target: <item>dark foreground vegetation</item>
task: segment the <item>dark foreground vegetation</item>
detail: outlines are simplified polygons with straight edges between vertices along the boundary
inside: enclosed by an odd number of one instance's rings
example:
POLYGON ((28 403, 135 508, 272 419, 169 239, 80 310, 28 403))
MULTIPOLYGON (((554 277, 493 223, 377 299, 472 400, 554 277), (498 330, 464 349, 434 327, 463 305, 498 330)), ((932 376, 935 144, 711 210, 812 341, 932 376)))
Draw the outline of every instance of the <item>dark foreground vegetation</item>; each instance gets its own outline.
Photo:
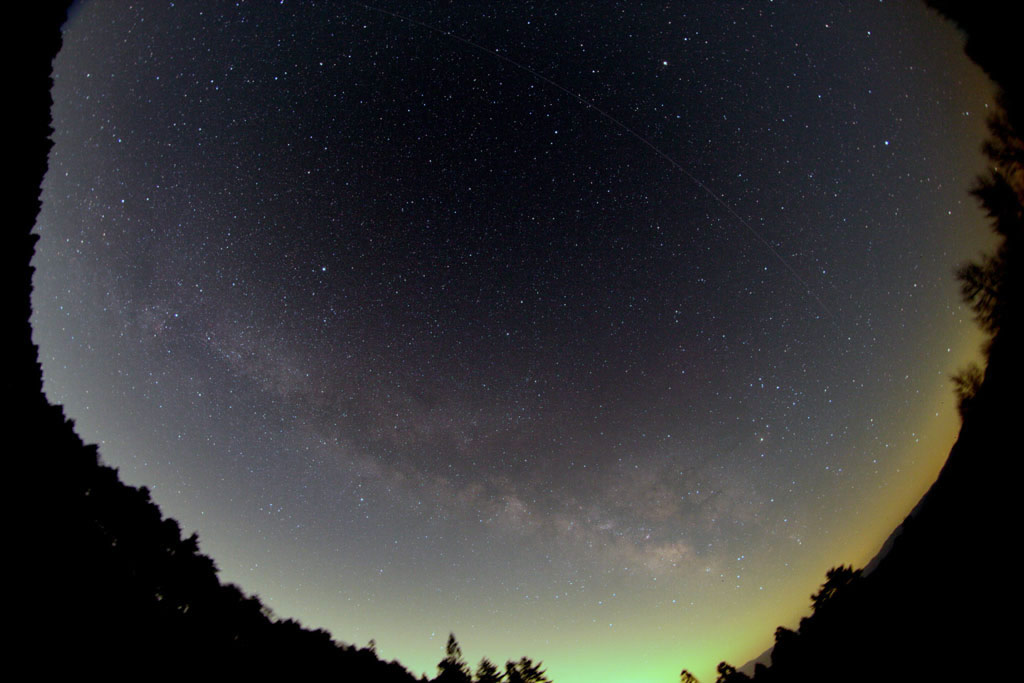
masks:
MULTIPOLYGON (((1024 417, 1021 323, 1020 265, 1024 218, 1024 116, 1021 60, 1015 28, 1002 3, 988 1, 932 0, 928 3, 958 25, 967 37, 966 51, 999 87, 999 109, 989 120, 990 137, 983 147, 992 165, 971 191, 990 219, 999 241, 995 251, 956 270, 964 299, 991 340, 985 346, 986 368, 968 367, 952 378, 964 424, 938 480, 890 540, 890 550, 864 571, 842 566, 829 570, 825 584, 812 598, 813 614, 802 620, 797 631, 778 627, 769 665, 757 664, 752 679, 758 683, 818 681, 915 681, 959 679, 999 680, 1012 678, 1000 662, 1016 650, 1015 618, 1020 608, 1020 592, 1013 586, 1015 548, 1020 537, 1019 516, 1021 438, 1016 421, 1024 417)), ((752 678, 723 661, 718 668, 718 683, 748 682, 752 678)), ((684 669, 681 678, 687 683, 693 679, 684 669)))
MULTIPOLYGON (((9 369, 4 378, 5 422, 15 435, 6 452, 13 469, 6 505, 15 543, 7 550, 13 569, 8 615, 15 634, 10 650, 22 678, 41 679, 76 676, 147 680, 196 675, 206 679, 218 673, 231 679, 283 677, 295 681, 330 675, 332 680, 408 683, 418 680, 397 662, 380 661, 372 644, 363 649, 336 643, 326 631, 306 629, 293 620, 277 620, 257 598, 219 580, 214 562, 200 552, 196 535, 184 539, 177 521, 164 517, 146 489, 123 485, 114 469, 101 464, 96 446, 84 444, 59 406, 49 404, 42 392, 42 373, 30 328, 31 259, 37 238, 31 233, 39 208, 40 189, 50 146, 50 65, 60 46, 60 32, 68 3, 49 2, 27 5, 15 19, 22 48, 12 74, 18 107, 13 107, 13 161, 12 223, 3 237, 4 311, 9 369)), ((450 683, 490 682, 541 683, 548 681, 539 663, 526 658, 506 663, 503 670, 483 659, 473 677, 453 635, 435 680, 450 683)))
MULTIPOLYGON (((10 364, 4 378, 5 422, 15 436, 6 450, 11 466, 5 505, 14 543, 6 551, 13 574, 7 614, 15 636, 9 649, 27 679, 93 673, 109 678, 159 679, 190 674, 298 678, 326 675, 341 681, 411 681, 415 678, 397 662, 381 662, 373 649, 337 644, 328 633, 274 618, 257 599, 219 581, 213 561, 200 553, 195 535, 184 539, 176 521, 164 518, 146 490, 123 485, 114 470, 100 463, 96 447, 83 444, 59 406, 49 405, 42 393, 42 376, 29 324, 34 221, 49 147, 50 63, 58 49, 65 8, 56 3, 42 3, 15 19, 24 46, 12 75, 18 106, 9 108, 14 117, 11 225, 4 235, 4 318, 10 364)), ((954 378, 963 418, 962 431, 936 483, 892 539, 890 551, 869 571, 835 567, 812 599, 813 613, 794 631, 779 627, 769 666, 757 665, 754 681, 882 681, 1009 677, 1001 662, 1014 651, 1012 627, 1021 604, 1014 577, 1020 440, 1014 420, 1021 418, 1022 354, 1019 268, 1024 210, 1024 154, 1019 51, 995 1, 934 0, 930 3, 959 24, 968 36, 967 51, 1000 86, 1002 111, 991 120, 992 136, 986 148, 994 168, 973 189, 1001 240, 997 251, 958 270, 965 298, 990 336, 986 368, 968 368, 954 378)), ((471 670, 452 635, 434 681, 449 683, 545 683, 542 666, 525 657, 500 668, 486 659, 471 670)), ((723 661, 718 680, 729 683, 751 679, 723 661)))
POLYGON ((4 235, 5 320, 11 322, 10 370, 3 387, 10 403, 5 412, 16 436, 14 449, 8 451, 16 475, 8 480, 16 489, 7 501, 17 540, 12 610, 15 624, 14 659, 25 667, 25 677, 42 678, 89 673, 109 678, 159 679, 192 673, 237 675, 287 672, 300 676, 329 671, 342 679, 410 682, 416 679, 399 664, 381 662, 372 649, 338 645, 325 631, 305 629, 293 620, 274 620, 258 599, 219 581, 213 560, 200 553, 196 536, 183 538, 178 523, 164 517, 145 489, 123 485, 114 470, 100 463, 96 446, 83 444, 60 406, 49 405, 42 392, 42 375, 30 329, 31 258, 36 237, 30 234, 39 208, 39 190, 49 149, 50 63, 60 46, 60 28, 67 10, 58 3, 37 3, 16 19, 24 48, 15 71, 17 100, 13 168, 19 169, 13 194, 14 223, 4 235))

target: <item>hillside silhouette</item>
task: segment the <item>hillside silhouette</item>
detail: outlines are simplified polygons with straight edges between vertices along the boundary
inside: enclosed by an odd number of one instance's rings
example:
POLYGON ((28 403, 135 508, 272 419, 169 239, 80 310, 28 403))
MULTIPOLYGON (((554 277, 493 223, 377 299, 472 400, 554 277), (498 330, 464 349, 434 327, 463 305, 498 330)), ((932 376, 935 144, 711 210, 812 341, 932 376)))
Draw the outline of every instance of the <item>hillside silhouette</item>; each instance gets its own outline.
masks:
MULTIPOLYGON (((215 563, 200 552, 197 536, 184 537, 176 521, 164 517, 145 489, 121 484, 116 471, 102 464, 96 446, 84 444, 59 406, 49 404, 42 392, 42 374, 29 323, 34 226, 49 145, 50 64, 58 49, 66 5, 40 3, 16 18, 28 51, 12 74, 19 106, 8 109, 15 118, 13 228, 6 233, 4 318, 9 321, 10 366, 4 380, 14 485, 20 490, 6 500, 14 541, 8 553, 13 569, 14 657, 32 677, 101 671, 114 678, 148 678, 222 671, 233 676, 328 675, 344 680, 410 681, 416 678, 397 662, 383 662, 372 648, 337 644, 326 631, 306 629, 295 621, 275 619, 258 599, 218 580, 215 563)), ((755 681, 917 680, 953 676, 1007 675, 989 671, 991 660, 1011 651, 1007 619, 1015 616, 1020 600, 1011 580, 1020 444, 1014 421, 1020 415, 1022 385, 1019 265, 1024 199, 1020 71, 1010 26, 990 2, 932 1, 933 5, 965 29, 968 52, 1001 88, 1002 113, 994 118, 988 152, 995 168, 974 189, 1002 240, 996 252, 958 270, 967 299, 992 337, 986 352, 986 368, 957 375, 964 425, 938 480, 894 536, 890 550, 870 572, 837 566, 811 600, 813 612, 796 631, 778 628, 770 666, 758 666, 755 681)), ((548 681, 540 664, 526 658, 506 663, 504 672, 486 659, 472 673, 452 635, 436 681, 548 681)), ((735 681, 749 678, 723 662, 718 680, 735 681)))
POLYGON ((769 665, 757 664, 752 678, 724 661, 719 665, 717 682, 730 683, 753 680, 758 683, 818 681, 897 681, 1008 677, 993 662, 1011 652, 1015 633, 1007 626, 1020 607, 1019 591, 1013 587, 1011 554, 1017 535, 1020 460, 1019 420, 1023 386, 1020 279, 1021 238, 1024 227, 1024 152, 1020 55, 1003 3, 932 0, 927 3, 957 24, 966 36, 966 52, 997 84, 999 109, 989 120, 990 137, 983 148, 991 163, 990 171, 979 177, 971 193, 984 210, 999 241, 996 250, 956 269, 963 297, 990 338, 984 349, 987 367, 968 367, 952 377, 963 421, 960 433, 935 483, 892 537, 881 555, 863 571, 841 566, 830 570, 819 592, 811 597, 812 615, 802 620, 797 631, 778 627, 769 665))
POLYGON ((217 671, 232 675, 283 673, 304 675, 330 673, 345 679, 410 682, 416 679, 400 664, 381 661, 372 649, 336 644, 326 631, 305 629, 295 621, 274 619, 258 599, 219 581, 214 561, 200 553, 196 535, 184 539, 177 521, 164 517, 146 489, 123 485, 114 469, 101 464, 96 446, 84 444, 59 406, 49 404, 42 392, 42 372, 30 328, 31 260, 37 236, 30 234, 40 207, 40 189, 50 147, 51 63, 59 49, 67 5, 40 2, 18 18, 30 51, 16 74, 17 107, 15 157, 14 225, 5 238, 6 320, 13 321, 12 369, 5 379, 5 394, 13 398, 7 410, 15 437, 13 481, 27 493, 15 509, 8 511, 17 528, 14 612, 17 618, 14 655, 33 677, 85 672, 102 673, 115 678, 147 678, 217 671))

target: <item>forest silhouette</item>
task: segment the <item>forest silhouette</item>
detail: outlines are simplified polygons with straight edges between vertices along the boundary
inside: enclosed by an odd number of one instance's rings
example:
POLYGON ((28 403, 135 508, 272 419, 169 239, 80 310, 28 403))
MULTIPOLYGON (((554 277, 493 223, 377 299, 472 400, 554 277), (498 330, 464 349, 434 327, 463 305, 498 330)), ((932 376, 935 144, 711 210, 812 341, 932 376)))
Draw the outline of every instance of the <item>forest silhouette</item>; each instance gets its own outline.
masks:
MULTIPOLYGON (((5 307, 13 363, 5 378, 8 423, 14 428, 12 480, 20 490, 6 500, 14 531, 12 592, 15 660, 33 677, 94 672, 117 678, 156 678, 190 674, 335 676, 343 680, 416 681, 400 663, 381 661, 372 644, 362 648, 336 643, 327 631, 306 629, 292 619, 276 619, 259 599, 219 580, 214 561, 201 553, 196 535, 183 538, 179 523, 163 516, 146 489, 123 485, 115 470, 102 464, 96 446, 84 444, 59 406, 49 404, 42 392, 42 372, 30 325, 34 228, 50 142, 51 66, 68 6, 41 2, 16 17, 27 52, 12 75, 20 105, 8 109, 15 119, 13 198, 14 228, 6 234, 5 307)), ((938 480, 887 543, 888 552, 864 571, 842 566, 831 569, 796 631, 778 627, 769 664, 759 663, 750 676, 722 661, 717 681, 917 680, 953 676, 1001 676, 993 660, 1012 651, 1007 618, 1015 615, 1019 601, 1010 563, 1020 446, 1014 423, 1020 412, 1022 384, 1019 265, 1024 206, 1024 152, 1019 59, 1012 29, 995 2, 932 0, 928 3, 958 24, 967 38, 966 51, 998 85, 1000 110, 990 121, 991 138, 984 147, 993 167, 972 189, 1000 239, 996 251, 956 270, 964 297, 989 335, 985 368, 968 368, 953 378, 964 424, 938 480)), ((471 670, 453 633, 449 638, 434 681, 457 683, 549 683, 541 664, 525 657, 499 667, 486 658, 471 670)), ((691 683, 697 680, 684 669, 680 680, 691 683)))
MULTIPOLYGON (((991 166, 971 190, 999 241, 994 251, 955 269, 964 300, 989 338, 983 349, 986 367, 971 365, 952 377, 963 425, 940 476, 872 563, 862 571, 843 566, 831 569, 820 591, 811 597, 812 614, 801 620, 797 631, 778 627, 769 663, 757 662, 751 676, 722 661, 718 668, 718 683, 888 680, 892 681, 1003 677, 992 660, 1014 650, 1007 618, 1018 613, 1019 593, 1012 585, 1011 547, 1017 535, 1020 440, 1016 422, 1021 413, 1022 361, 1020 275, 1021 241, 1024 228, 1024 120, 1019 49, 1003 3, 929 0, 928 4, 959 26, 966 39, 965 51, 997 85, 997 110, 989 119, 990 138, 982 146, 991 166)), ((680 679, 692 683, 687 670, 680 679)))
MULTIPOLYGON (((398 662, 381 661, 372 642, 364 648, 336 643, 327 631, 306 629, 293 619, 277 619, 259 599, 219 580, 215 561, 200 552, 196 534, 183 538, 179 523, 163 516, 147 489, 122 484, 116 470, 102 464, 97 446, 84 444, 59 405, 50 405, 42 391, 42 372, 31 328, 32 255, 38 237, 31 232, 40 208, 40 189, 50 148, 51 62, 59 50, 68 3, 37 3, 19 17, 28 54, 16 76, 15 90, 20 96, 14 166, 25 171, 14 177, 14 229, 6 236, 6 319, 12 321, 12 369, 5 379, 9 420, 15 431, 14 481, 26 490, 24 499, 8 512, 10 520, 22 520, 16 531, 18 559, 14 576, 15 655, 32 677, 91 673, 116 678, 161 678, 191 674, 292 678, 329 675, 343 680, 407 682, 418 680, 398 662)), ((548 680, 539 665, 526 658, 508 662, 503 673, 485 659, 478 668, 478 680, 542 683, 548 680)), ((461 652, 453 634, 436 680, 469 681, 468 668, 461 661, 461 652)))

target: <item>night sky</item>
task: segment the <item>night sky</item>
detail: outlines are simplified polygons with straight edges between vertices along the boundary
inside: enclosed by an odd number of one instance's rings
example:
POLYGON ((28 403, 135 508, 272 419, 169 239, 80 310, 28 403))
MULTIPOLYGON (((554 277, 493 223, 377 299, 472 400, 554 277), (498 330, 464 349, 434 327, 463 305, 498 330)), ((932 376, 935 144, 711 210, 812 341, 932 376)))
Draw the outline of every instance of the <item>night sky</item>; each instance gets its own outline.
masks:
POLYGON ((980 150, 991 90, 951 26, 916 2, 382 2, 373 8, 353 2, 87 2, 73 9, 55 65, 54 146, 38 226, 33 322, 47 390, 128 483, 149 486, 164 511, 195 531, 228 580, 259 596, 277 613, 361 646, 374 638, 381 655, 432 675, 452 630, 469 659, 541 658, 557 683, 670 683, 684 666, 708 681, 722 658, 738 666, 770 645, 776 625, 794 625, 830 566, 868 561, 936 476, 959 427, 949 376, 976 355, 980 338, 959 299, 953 269, 988 245, 984 221, 966 191, 984 165, 980 150))

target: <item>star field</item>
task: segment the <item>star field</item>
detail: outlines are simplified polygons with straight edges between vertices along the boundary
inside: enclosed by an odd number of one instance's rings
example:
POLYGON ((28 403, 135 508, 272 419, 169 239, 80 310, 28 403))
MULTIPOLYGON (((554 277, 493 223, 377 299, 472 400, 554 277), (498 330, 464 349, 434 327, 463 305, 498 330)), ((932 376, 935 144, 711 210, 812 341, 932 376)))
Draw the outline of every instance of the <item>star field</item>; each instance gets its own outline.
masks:
POLYGON ((196 531, 226 578, 257 594, 278 613, 360 645, 373 637, 383 655, 431 675, 452 630, 470 659, 542 658, 555 681, 674 681, 683 666, 707 679, 720 659, 741 663, 766 648, 777 625, 796 621, 829 566, 868 561, 933 480, 959 426, 947 377, 976 352, 979 338, 959 301, 952 268, 985 247, 987 236, 965 190, 983 166, 979 152, 990 91, 949 25, 913 3, 457 3, 176 2, 83 2, 72 11, 54 73, 54 145, 39 218, 33 322, 48 391, 129 483, 148 485, 164 511, 196 531))

